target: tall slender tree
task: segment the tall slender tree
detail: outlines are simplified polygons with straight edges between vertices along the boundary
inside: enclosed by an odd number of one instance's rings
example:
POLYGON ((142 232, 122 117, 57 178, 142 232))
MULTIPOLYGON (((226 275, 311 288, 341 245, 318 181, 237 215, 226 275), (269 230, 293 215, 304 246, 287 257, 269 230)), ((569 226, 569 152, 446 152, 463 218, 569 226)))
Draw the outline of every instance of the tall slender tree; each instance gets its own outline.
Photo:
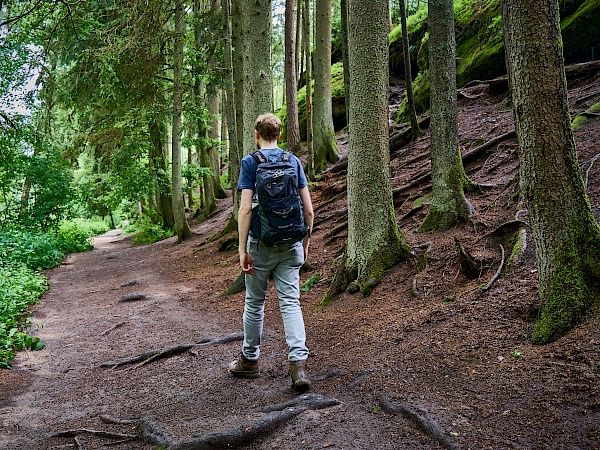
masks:
POLYGON ((460 152, 458 137, 455 48, 454 11, 452 0, 429 0, 428 7, 430 83, 431 87, 431 157, 433 193, 431 206, 421 227, 422 231, 446 230, 468 219, 474 209, 465 196, 465 188, 471 187, 471 183, 465 174, 460 152))
POLYGON ((407 15, 405 1, 403 0, 399 0, 399 9, 402 31, 402 40, 404 60, 406 95, 410 118, 412 139, 416 139, 420 133, 416 112, 412 80, 412 72, 410 56, 410 51, 409 38, 407 26, 407 15))
POLYGON ((294 4, 294 0, 286 0, 285 15, 285 76, 284 80, 285 84, 286 100, 286 131, 288 150, 297 155, 300 148, 300 136, 297 99, 296 60, 295 32, 294 27, 295 23, 294 14, 295 9, 294 4))
POLYGON ((271 71, 271 0, 242 0, 243 27, 242 32, 243 50, 242 54, 243 62, 243 154, 247 155, 256 149, 254 129, 255 120, 260 114, 271 111, 273 106, 273 87, 271 71))
POLYGON ((182 108, 183 88, 182 84, 183 68, 183 60, 185 33, 184 8, 184 0, 176 0, 175 11, 175 29, 173 59, 173 111, 172 134, 172 198, 176 232, 179 242, 191 236, 191 231, 185 213, 185 209, 182 185, 182 108))
POLYGON ((348 29, 349 25, 348 8, 348 0, 340 0, 342 43, 342 52, 343 70, 345 94, 346 124, 349 125, 349 110, 350 88, 350 80, 349 69, 350 67, 348 53, 348 29))
POLYGON ((322 171, 329 163, 336 162, 339 158, 339 152, 335 136, 332 111, 331 63, 332 23, 332 0, 316 0, 315 11, 316 16, 315 27, 315 47, 313 63, 314 71, 314 105, 313 126, 314 150, 315 156, 314 163, 315 171, 322 171))
POLYGON ((226 72, 224 98, 225 112, 224 117, 226 118, 229 142, 229 177, 233 200, 233 212, 230 227, 237 223, 237 214, 239 207, 239 196, 237 192, 237 188, 240 166, 240 155, 237 134, 237 121, 235 107, 235 102, 232 47, 232 33, 230 16, 231 12, 231 0, 223 0, 222 11, 224 27, 224 62, 226 72))
POLYGON ((309 180, 314 181, 315 179, 314 153, 313 134, 312 91, 313 84, 312 79, 312 64, 311 39, 310 0, 303 0, 303 25, 304 47, 304 52, 306 60, 306 94, 305 98, 307 131, 307 164, 308 168, 307 173, 309 180))
POLYGON ((337 273, 329 295, 347 287, 350 292, 360 291, 367 296, 378 282, 385 270, 410 253, 410 249, 404 241, 396 221, 393 205, 389 165, 388 97, 389 81, 388 56, 389 5, 387 0, 350 1, 349 56, 352 93, 350 100, 350 119, 348 161, 348 238, 345 266, 337 273))
POLYGON ((539 277, 539 292, 542 309, 532 335, 533 344, 543 344, 560 338, 581 320, 594 301, 598 300, 600 281, 600 228, 595 220, 579 169, 574 139, 570 124, 560 25, 558 0, 503 0, 503 14, 505 33, 505 44, 521 166, 521 187, 524 192, 533 233, 539 277))

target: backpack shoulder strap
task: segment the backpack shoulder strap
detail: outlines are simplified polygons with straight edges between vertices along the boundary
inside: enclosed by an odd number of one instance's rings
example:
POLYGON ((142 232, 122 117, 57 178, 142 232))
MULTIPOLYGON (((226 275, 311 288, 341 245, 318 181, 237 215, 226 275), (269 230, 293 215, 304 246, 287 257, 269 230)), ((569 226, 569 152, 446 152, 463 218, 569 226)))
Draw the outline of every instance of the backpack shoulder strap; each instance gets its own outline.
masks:
POLYGON ((288 162, 290 161, 291 153, 287 151, 284 150, 282 153, 281 157, 278 159, 283 162, 288 162))
POLYGON ((257 150, 251 154, 258 163, 258 164, 265 163, 268 161, 264 154, 261 151, 257 150))

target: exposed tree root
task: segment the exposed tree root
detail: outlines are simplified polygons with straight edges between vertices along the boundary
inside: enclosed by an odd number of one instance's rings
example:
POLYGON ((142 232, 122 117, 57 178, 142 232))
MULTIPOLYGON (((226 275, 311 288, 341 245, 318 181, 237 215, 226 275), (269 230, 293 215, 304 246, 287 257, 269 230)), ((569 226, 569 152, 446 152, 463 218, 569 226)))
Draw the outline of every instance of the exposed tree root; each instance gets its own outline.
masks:
POLYGON ((315 227, 334 218, 338 218, 342 217, 347 216, 349 210, 345 209, 343 210, 337 210, 325 217, 318 220, 313 223, 313 227, 315 227))
POLYGON ((472 279, 476 278, 480 276, 483 269, 483 265, 482 261, 478 260, 466 249, 465 249, 456 236, 454 239, 458 260, 461 270, 468 278, 472 279))
MULTIPOLYGON (((389 139, 389 145, 390 153, 392 154, 406 145, 412 141, 412 128, 410 127, 392 135, 389 139)), ((427 129, 430 125, 430 116, 424 116, 418 123, 419 129, 423 130, 427 129)))
POLYGON ((348 228, 348 222, 346 221, 342 223, 334 228, 329 232, 329 236, 333 237, 334 236, 335 236, 341 232, 348 228))
POLYGON ((182 344, 161 349, 148 351, 140 354, 112 361, 105 362, 99 365, 102 367, 109 367, 114 369, 124 365, 139 363, 137 367, 140 367, 148 363, 164 358, 180 354, 196 346, 200 346, 219 345, 234 341, 243 340, 243 332, 240 332, 217 339, 205 339, 193 344, 182 344))
POLYGON ((141 439, 146 442, 157 445, 179 450, 195 450, 229 448, 235 448, 249 443, 258 437, 262 437, 279 427, 291 419, 308 410, 316 410, 326 408, 340 404, 338 400, 327 398, 317 394, 309 394, 298 397, 290 402, 265 408, 265 411, 270 411, 264 417, 238 427, 210 433, 177 441, 172 440, 156 423, 149 419, 141 419, 138 424, 138 432, 141 439))
POLYGON ((341 192, 330 199, 320 204, 314 208, 315 212, 316 212, 322 208, 332 203, 345 196, 346 194, 346 192, 341 192))
POLYGON ((390 401, 387 397, 383 397, 380 401, 380 405, 382 410, 390 414, 399 415, 412 422, 423 432, 432 439, 436 441, 444 448, 449 450, 453 450, 458 447, 452 444, 436 422, 431 418, 428 412, 416 406, 407 403, 399 405, 390 401))
POLYGON ((310 380, 318 382, 323 381, 327 379, 346 374, 348 372, 345 370, 338 369, 334 369, 323 373, 318 374, 314 374, 310 376, 310 380))
POLYGON ((137 439, 135 435, 110 432, 99 430, 80 428, 82 429, 76 429, 68 430, 56 433, 51 436, 54 437, 70 438, 75 437, 81 434, 91 434, 97 436, 109 438, 120 439, 124 439, 128 441, 137 439))
POLYGON ((150 295, 140 292, 135 292, 121 297, 118 301, 119 303, 124 302, 137 301, 142 300, 146 300, 150 299, 150 295))
POLYGON ((99 418, 103 423, 107 424, 126 425, 137 424, 139 420, 140 419, 122 419, 114 417, 107 415, 100 415, 99 418))
POLYGON ((516 137, 516 133, 514 129, 508 132, 491 139, 483 144, 465 153, 462 157, 463 164, 467 164, 477 159, 489 149, 495 146, 499 143, 507 139, 511 138, 516 137))
POLYGON ((579 103, 583 102, 587 100, 595 97, 599 95, 600 95, 600 91, 599 91, 592 93, 579 98, 575 101, 576 104, 579 103))
POLYGON ((502 255, 501 258, 501 262, 499 267, 495 274, 492 278, 483 289, 484 290, 488 290, 491 286, 499 277, 504 267, 505 261, 505 253, 504 248, 501 244, 500 246, 502 255))
POLYGON ((237 277, 229 287, 221 293, 220 292, 219 297, 222 297, 235 294, 241 292, 245 291, 245 275, 241 270, 237 277))
POLYGON ((369 367, 364 369, 363 369, 355 379, 350 383, 348 385, 349 388, 352 388, 360 384, 365 377, 374 371, 373 367, 369 367))
POLYGON ((591 159, 589 164, 590 164, 586 172, 585 185, 586 190, 587 190, 589 178, 589 174, 594 164, 600 155, 600 154, 597 154, 591 159))

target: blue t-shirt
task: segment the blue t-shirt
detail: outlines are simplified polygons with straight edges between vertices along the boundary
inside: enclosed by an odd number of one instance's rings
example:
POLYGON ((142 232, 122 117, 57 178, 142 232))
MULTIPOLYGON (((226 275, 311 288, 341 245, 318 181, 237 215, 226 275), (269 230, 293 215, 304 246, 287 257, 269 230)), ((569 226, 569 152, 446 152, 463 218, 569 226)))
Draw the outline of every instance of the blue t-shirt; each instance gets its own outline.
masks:
MULTIPOLYGON (((250 154, 242 158, 240 172, 237 190, 248 189, 254 191, 256 182, 256 174, 258 166, 257 160, 250 154)), ((303 188, 308 185, 306 177, 300 160, 294 155, 290 153, 290 163, 297 168, 298 180, 298 189, 303 188)), ((276 162, 281 157, 283 150, 276 147, 276 149, 262 149, 260 150, 269 162, 276 162)), ((260 232, 260 221, 253 208, 252 221, 250 235, 253 237, 258 237, 260 232)))

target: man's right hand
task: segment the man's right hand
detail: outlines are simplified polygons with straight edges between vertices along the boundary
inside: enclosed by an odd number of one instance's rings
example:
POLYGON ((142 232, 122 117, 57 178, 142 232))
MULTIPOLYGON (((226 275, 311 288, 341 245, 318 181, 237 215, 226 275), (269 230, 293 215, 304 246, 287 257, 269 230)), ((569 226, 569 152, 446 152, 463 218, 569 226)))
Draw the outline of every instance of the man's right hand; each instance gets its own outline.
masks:
POLYGON ((253 275, 254 271, 254 268, 253 264, 252 259, 248 253, 244 252, 240 252, 240 264, 241 268, 244 273, 249 275, 253 275))

